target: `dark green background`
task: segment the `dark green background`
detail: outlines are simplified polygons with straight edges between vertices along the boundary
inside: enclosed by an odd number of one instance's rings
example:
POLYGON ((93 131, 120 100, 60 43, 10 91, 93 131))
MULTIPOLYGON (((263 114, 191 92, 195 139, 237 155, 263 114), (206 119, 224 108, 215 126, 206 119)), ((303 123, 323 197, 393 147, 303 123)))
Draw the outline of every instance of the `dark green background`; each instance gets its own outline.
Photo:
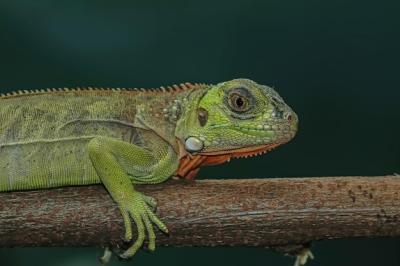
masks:
MULTIPOLYGON (((274 86, 299 115, 300 127, 298 136, 289 144, 261 157, 233 161, 228 164, 203 169, 199 177, 238 178, 301 176, 361 175, 389 174, 400 171, 400 104, 400 70, 400 5, 395 1, 306 1, 282 0, 248 1, 8 1, 0 0, 0 90, 6 91, 52 87, 96 86, 111 87, 154 87, 187 81, 214 83, 238 77, 250 78, 260 83, 274 86)), ((248 248, 158 248, 155 254, 140 252, 130 263, 120 263, 113 259, 112 265, 292 265, 292 259, 262 249, 248 248)), ((316 265, 400 265, 400 239, 366 239, 325 241, 314 244, 315 260, 308 265, 316 265)), ((0 265, 10 266, 19 265, 98 265, 96 257, 101 251, 95 248, 19 248, 15 249, 0 249, 0 265)))

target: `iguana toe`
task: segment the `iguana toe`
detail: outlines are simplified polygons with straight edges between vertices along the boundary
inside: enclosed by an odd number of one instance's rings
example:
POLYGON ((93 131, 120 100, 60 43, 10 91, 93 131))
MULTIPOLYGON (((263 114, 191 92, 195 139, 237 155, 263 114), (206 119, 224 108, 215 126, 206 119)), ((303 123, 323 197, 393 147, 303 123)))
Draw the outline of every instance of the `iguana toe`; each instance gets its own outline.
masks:
POLYGON ((310 249, 306 248, 305 248, 297 255, 296 260, 294 266, 301 266, 306 264, 309 258, 310 259, 314 259, 314 255, 312 253, 310 249))
MULTIPOLYGON (((149 241, 148 248, 150 251, 154 251, 156 246, 155 242, 156 238, 152 222, 163 232, 168 233, 168 230, 165 224, 152 212, 151 207, 155 207, 155 200, 152 198, 144 195, 140 193, 136 193, 134 198, 128 206, 127 208, 121 208, 121 212, 124 218, 124 221, 128 220, 130 216, 136 224, 138 233, 136 241, 126 250, 122 254, 118 255, 123 259, 128 259, 135 255, 138 249, 142 247, 145 237, 147 230, 148 239, 149 241), (151 203, 154 206, 150 206, 151 203), (127 217, 126 214, 130 214, 127 217)), ((126 231, 126 240, 128 235, 131 239, 132 237, 131 235, 130 222, 129 225, 125 221, 126 231)))
POLYGON ((150 206, 153 211, 155 211, 157 207, 157 201, 152 197, 142 194, 142 197, 147 204, 149 206, 150 206))

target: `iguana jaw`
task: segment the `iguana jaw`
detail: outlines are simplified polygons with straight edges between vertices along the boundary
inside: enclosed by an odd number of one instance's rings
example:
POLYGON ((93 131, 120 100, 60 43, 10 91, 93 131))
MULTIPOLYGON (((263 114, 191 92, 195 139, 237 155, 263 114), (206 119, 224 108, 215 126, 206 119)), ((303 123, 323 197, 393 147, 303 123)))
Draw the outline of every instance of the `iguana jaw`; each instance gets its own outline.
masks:
POLYGON ((269 151, 280 145, 284 144, 286 142, 282 142, 278 143, 272 143, 268 144, 251 146, 239 148, 234 148, 225 150, 221 150, 202 152, 198 153, 198 155, 205 156, 231 155, 229 157, 238 158, 259 155, 260 155, 269 151))
POLYGON ((191 155, 187 153, 181 157, 179 167, 176 172, 176 175, 182 178, 192 180, 196 175, 200 166, 205 165, 211 165, 220 164, 228 161, 232 158, 250 157, 263 154, 287 142, 288 141, 279 142, 261 145, 233 149, 214 151, 204 152, 191 155))

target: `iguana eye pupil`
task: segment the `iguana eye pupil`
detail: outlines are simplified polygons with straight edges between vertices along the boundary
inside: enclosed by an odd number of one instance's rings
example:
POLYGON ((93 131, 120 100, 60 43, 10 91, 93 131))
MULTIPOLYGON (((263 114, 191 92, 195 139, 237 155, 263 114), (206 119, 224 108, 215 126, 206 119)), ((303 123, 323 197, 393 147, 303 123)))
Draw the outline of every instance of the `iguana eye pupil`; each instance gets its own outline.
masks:
POLYGON ((240 97, 239 96, 236 100, 236 104, 238 107, 242 107, 244 104, 244 102, 242 98, 240 97))
POLYGON ((235 92, 230 95, 229 104, 231 109, 236 112, 243 112, 247 111, 250 107, 249 100, 247 97, 235 92))

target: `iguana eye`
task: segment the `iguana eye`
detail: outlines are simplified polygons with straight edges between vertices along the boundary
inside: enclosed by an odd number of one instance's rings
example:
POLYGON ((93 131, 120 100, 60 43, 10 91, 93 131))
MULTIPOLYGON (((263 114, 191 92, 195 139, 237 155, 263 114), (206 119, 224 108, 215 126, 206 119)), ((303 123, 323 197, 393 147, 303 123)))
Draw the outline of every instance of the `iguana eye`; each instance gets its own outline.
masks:
POLYGON ((248 111, 250 109, 251 105, 252 96, 251 95, 246 89, 242 88, 236 88, 229 93, 228 98, 229 107, 234 111, 239 113, 248 111))

